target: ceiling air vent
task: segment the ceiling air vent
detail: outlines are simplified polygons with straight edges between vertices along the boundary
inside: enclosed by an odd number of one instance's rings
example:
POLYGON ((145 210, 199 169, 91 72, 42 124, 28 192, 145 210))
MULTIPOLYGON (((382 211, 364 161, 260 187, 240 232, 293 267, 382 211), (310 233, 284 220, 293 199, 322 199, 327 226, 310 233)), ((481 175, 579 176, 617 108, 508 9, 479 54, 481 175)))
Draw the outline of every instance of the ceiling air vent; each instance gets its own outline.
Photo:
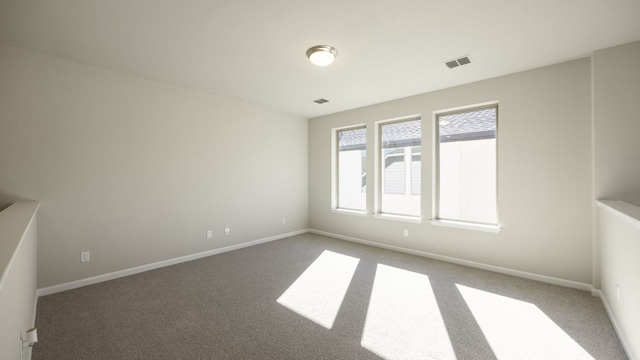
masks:
POLYGON ((471 63, 471 59, 468 55, 462 57, 445 62, 445 64, 448 68, 452 69, 453 68, 471 63))
POLYGON ((330 101, 323 98, 321 98, 313 101, 318 104, 323 104, 328 102, 330 101))

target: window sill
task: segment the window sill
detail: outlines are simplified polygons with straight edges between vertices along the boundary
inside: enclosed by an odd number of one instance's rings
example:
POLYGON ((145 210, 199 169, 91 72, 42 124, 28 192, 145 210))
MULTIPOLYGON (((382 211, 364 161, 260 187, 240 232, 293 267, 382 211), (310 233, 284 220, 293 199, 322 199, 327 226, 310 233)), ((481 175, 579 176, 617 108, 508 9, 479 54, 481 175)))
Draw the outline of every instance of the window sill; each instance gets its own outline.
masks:
POLYGON ((366 217, 369 214, 365 211, 354 210, 342 209, 330 209, 331 213, 342 214, 358 216, 366 217))
POLYGON ((374 213, 373 216, 378 219, 390 220, 397 221, 415 223, 422 223, 422 217, 418 217, 405 215, 398 215, 388 214, 378 213, 374 213))
POLYGON ((501 227, 497 225, 490 225, 470 223, 465 222, 446 220, 436 219, 431 220, 431 224, 436 226, 449 227, 471 230, 498 233, 501 231, 501 227))

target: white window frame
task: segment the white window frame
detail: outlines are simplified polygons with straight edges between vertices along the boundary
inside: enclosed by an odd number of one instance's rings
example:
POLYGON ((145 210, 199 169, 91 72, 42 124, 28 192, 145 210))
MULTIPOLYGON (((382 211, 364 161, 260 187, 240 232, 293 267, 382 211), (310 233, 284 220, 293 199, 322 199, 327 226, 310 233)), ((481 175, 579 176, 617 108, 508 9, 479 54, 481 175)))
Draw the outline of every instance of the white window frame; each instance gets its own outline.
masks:
POLYGON ((455 108, 438 111, 433 113, 433 147, 432 151, 433 157, 433 191, 432 189, 433 206, 432 210, 433 218, 431 221, 432 225, 498 233, 501 230, 499 212, 499 132, 499 102, 490 102, 455 108), (439 118, 441 116, 484 109, 489 108, 496 108, 496 141, 495 150, 496 172, 495 190, 496 196, 495 200, 496 206, 496 224, 481 223, 456 219, 452 219, 440 218, 439 214, 440 204, 440 136, 439 118))
MULTIPOLYGON (((360 210, 343 208, 339 208, 339 150, 338 133, 342 131, 353 130, 363 128, 368 132, 368 128, 365 123, 352 125, 332 129, 331 134, 331 195, 331 212, 359 216, 367 216, 369 203, 367 194, 365 194, 366 199, 365 202, 365 210, 360 210)), ((369 177, 368 175, 369 171, 367 168, 367 186, 369 182, 369 177)), ((368 141, 365 140, 365 150, 368 145, 368 141)), ((367 152, 367 157, 369 156, 369 152, 367 152)), ((367 166, 369 162, 367 158, 367 166)), ((367 139, 369 136, 367 133, 367 139)))
MULTIPOLYGON (((420 215, 416 216, 406 214, 386 213, 382 211, 382 197, 384 189, 383 186, 384 161, 382 139, 382 126, 391 124, 418 120, 422 121, 422 117, 419 113, 414 115, 406 116, 390 119, 375 122, 375 140, 374 163, 374 172, 375 176, 374 183, 374 217, 380 219, 391 220, 415 223, 422 223, 422 215, 424 212, 424 206, 422 206, 423 199, 422 194, 423 181, 421 181, 421 193, 413 196, 420 196, 420 215)), ((421 131, 421 167, 424 163, 423 159, 424 149, 424 143, 421 131)), ((411 194, 411 186, 410 182, 406 190, 411 194)), ((411 160, 411 153, 409 157, 411 160)))

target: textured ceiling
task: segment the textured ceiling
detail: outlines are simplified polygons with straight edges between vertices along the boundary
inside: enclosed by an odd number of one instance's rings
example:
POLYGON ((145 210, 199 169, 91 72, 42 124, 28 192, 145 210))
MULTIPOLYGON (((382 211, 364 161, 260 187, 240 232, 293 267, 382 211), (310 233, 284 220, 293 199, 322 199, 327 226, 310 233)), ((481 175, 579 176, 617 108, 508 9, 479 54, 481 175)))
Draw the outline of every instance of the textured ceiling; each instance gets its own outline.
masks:
POLYGON ((588 56, 594 50, 640 40, 640 0, 462 0, 451 1, 419 0, 315 0, 311 1, 257 0, 163 0, 0 0, 0 43, 32 50, 77 62, 101 67, 158 81, 208 92, 220 96, 267 107, 305 118, 309 118, 588 56), (304 55, 308 47, 322 44, 334 45, 339 51, 335 64, 324 68, 314 67, 304 55), (443 62, 469 54, 473 63, 449 70, 443 62), (312 101, 320 98, 330 99, 329 103, 319 105, 312 101))

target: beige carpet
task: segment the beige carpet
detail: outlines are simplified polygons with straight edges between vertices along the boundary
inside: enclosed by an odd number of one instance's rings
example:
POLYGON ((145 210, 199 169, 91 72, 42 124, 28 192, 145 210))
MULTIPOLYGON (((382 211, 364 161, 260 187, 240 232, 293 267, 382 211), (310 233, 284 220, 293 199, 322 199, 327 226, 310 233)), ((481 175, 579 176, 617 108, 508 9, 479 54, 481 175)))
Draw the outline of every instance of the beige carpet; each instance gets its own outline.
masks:
POLYGON ((40 298, 38 304, 36 323, 40 342, 34 347, 33 360, 75 359, 381 359, 626 359, 600 300, 585 292, 346 242, 312 234, 297 236, 40 298))

